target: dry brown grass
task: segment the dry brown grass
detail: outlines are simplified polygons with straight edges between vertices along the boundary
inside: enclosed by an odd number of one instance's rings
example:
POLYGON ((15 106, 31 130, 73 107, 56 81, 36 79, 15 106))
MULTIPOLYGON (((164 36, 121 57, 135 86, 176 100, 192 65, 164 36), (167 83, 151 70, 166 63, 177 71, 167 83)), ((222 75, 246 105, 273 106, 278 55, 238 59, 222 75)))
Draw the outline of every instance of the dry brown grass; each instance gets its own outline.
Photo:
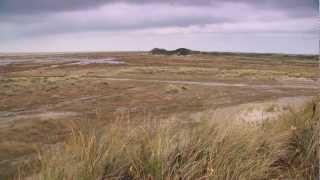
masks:
POLYGON ((30 178, 37 180, 74 180, 117 179, 249 179, 269 179, 273 178, 296 179, 313 179, 318 177, 318 145, 316 129, 319 121, 319 114, 314 114, 312 103, 300 112, 289 114, 276 121, 267 121, 257 124, 250 124, 236 121, 222 122, 211 122, 205 119, 202 123, 184 124, 173 121, 164 123, 132 125, 127 126, 123 123, 111 122, 106 128, 96 128, 89 123, 72 123, 70 127, 71 131, 69 140, 59 147, 39 153, 39 167, 30 178))

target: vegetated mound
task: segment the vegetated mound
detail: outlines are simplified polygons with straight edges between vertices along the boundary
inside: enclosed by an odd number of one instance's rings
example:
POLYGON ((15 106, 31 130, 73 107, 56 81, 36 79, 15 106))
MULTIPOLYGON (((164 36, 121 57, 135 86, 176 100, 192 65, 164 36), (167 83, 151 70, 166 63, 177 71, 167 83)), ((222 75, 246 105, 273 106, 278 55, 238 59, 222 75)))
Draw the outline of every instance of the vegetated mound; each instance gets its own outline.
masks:
POLYGON ((153 49, 152 49, 150 53, 154 55, 179 55, 186 56, 184 55, 198 54, 202 52, 199 51, 194 51, 189 49, 183 48, 179 48, 175 50, 170 51, 170 50, 163 49, 159 48, 155 48, 153 49))
POLYGON ((169 52, 167 50, 158 48, 155 48, 151 50, 150 53, 156 55, 168 55, 169 52))

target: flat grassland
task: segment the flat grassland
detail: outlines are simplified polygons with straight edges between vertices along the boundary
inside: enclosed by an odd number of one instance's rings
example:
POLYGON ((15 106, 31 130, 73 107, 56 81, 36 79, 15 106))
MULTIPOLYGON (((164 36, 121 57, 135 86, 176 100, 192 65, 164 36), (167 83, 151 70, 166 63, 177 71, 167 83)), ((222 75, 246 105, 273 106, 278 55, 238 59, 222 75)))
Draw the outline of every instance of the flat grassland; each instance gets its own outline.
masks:
MULTIPOLYGON (((188 126, 203 119, 215 119, 219 121, 242 120, 250 123, 278 118, 280 114, 299 109, 306 102, 317 96, 319 92, 319 73, 317 57, 269 54, 241 54, 223 53, 201 54, 185 56, 171 56, 153 55, 143 52, 135 52, 109 53, 98 52, 92 53, 11 54, 0 54, 0 179, 17 174, 19 168, 33 160, 37 153, 37 149, 50 149, 64 142, 70 131, 64 125, 66 121, 79 122, 89 122, 97 127, 104 127, 119 123, 128 124, 144 124, 152 122, 166 122, 173 119, 188 126)), ((148 176, 134 176, 147 178, 153 171, 148 176)), ((135 167, 128 165, 129 169, 135 167)))

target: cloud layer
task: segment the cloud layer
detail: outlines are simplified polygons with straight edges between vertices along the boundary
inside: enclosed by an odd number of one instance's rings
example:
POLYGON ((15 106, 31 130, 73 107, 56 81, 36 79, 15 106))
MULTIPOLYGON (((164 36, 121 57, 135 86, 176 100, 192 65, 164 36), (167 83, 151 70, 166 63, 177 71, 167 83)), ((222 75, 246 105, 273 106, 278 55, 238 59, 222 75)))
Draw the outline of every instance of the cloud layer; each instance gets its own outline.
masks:
POLYGON ((286 9, 289 11, 293 10, 297 13, 296 9, 304 10, 306 14, 311 14, 316 12, 318 4, 318 1, 314 0, 254 0, 194 0, 96 0, 92 1, 88 0, 54 0, 56 1, 48 0, 30 0, 26 1, 16 0, 0 0, 0 11, 2 14, 27 13, 54 12, 61 11, 84 10, 94 8, 108 4, 118 3, 143 4, 156 4, 161 3, 173 5, 180 5, 203 6, 215 6, 225 2, 230 3, 242 3, 249 4, 261 8, 275 8, 286 9))
MULTIPOLYGON (((151 36, 153 35, 162 36, 165 40, 168 35, 182 35, 195 36, 201 34, 221 34, 225 35, 229 33, 249 36, 251 34, 274 34, 274 39, 282 35, 307 34, 314 37, 317 35, 317 1, 285 0, 280 1, 274 0, 200 0, 196 1, 192 0, 120 0, 98 0, 94 1, 84 0, 30 0, 26 1, 14 0, 0 0, 0 41, 7 43, 12 45, 22 40, 30 42, 40 38, 47 39, 51 36, 59 37, 89 33, 93 34, 91 39, 96 39, 99 34, 103 33, 113 36, 121 34, 125 36, 151 36)), ((146 45, 147 44, 139 45, 138 43, 137 48, 147 46, 151 48, 152 44, 146 45)), ((0 48, 6 45, 0 44, 0 48)))

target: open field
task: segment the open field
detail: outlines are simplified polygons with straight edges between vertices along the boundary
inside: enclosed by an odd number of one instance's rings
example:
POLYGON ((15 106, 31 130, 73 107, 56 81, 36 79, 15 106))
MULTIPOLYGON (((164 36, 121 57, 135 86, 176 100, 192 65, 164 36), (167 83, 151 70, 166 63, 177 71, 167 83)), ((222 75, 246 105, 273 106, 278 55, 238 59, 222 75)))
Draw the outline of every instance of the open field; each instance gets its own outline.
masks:
POLYGON ((87 53, 25 54, 0 54, 0 179, 14 175, 23 164, 28 164, 36 155, 36 149, 42 148, 49 149, 56 147, 64 141, 69 133, 69 129, 65 126, 65 122, 88 122, 96 127, 105 128, 110 128, 110 122, 116 122, 122 124, 146 124, 150 121, 159 123, 174 119, 179 125, 180 130, 202 120, 231 121, 243 120, 250 123, 270 119, 277 119, 283 114, 293 111, 300 111, 305 104, 319 95, 319 73, 317 56, 297 56, 262 54, 239 54, 223 53, 201 54, 185 56, 171 56, 153 55, 141 52, 121 53, 87 53))

